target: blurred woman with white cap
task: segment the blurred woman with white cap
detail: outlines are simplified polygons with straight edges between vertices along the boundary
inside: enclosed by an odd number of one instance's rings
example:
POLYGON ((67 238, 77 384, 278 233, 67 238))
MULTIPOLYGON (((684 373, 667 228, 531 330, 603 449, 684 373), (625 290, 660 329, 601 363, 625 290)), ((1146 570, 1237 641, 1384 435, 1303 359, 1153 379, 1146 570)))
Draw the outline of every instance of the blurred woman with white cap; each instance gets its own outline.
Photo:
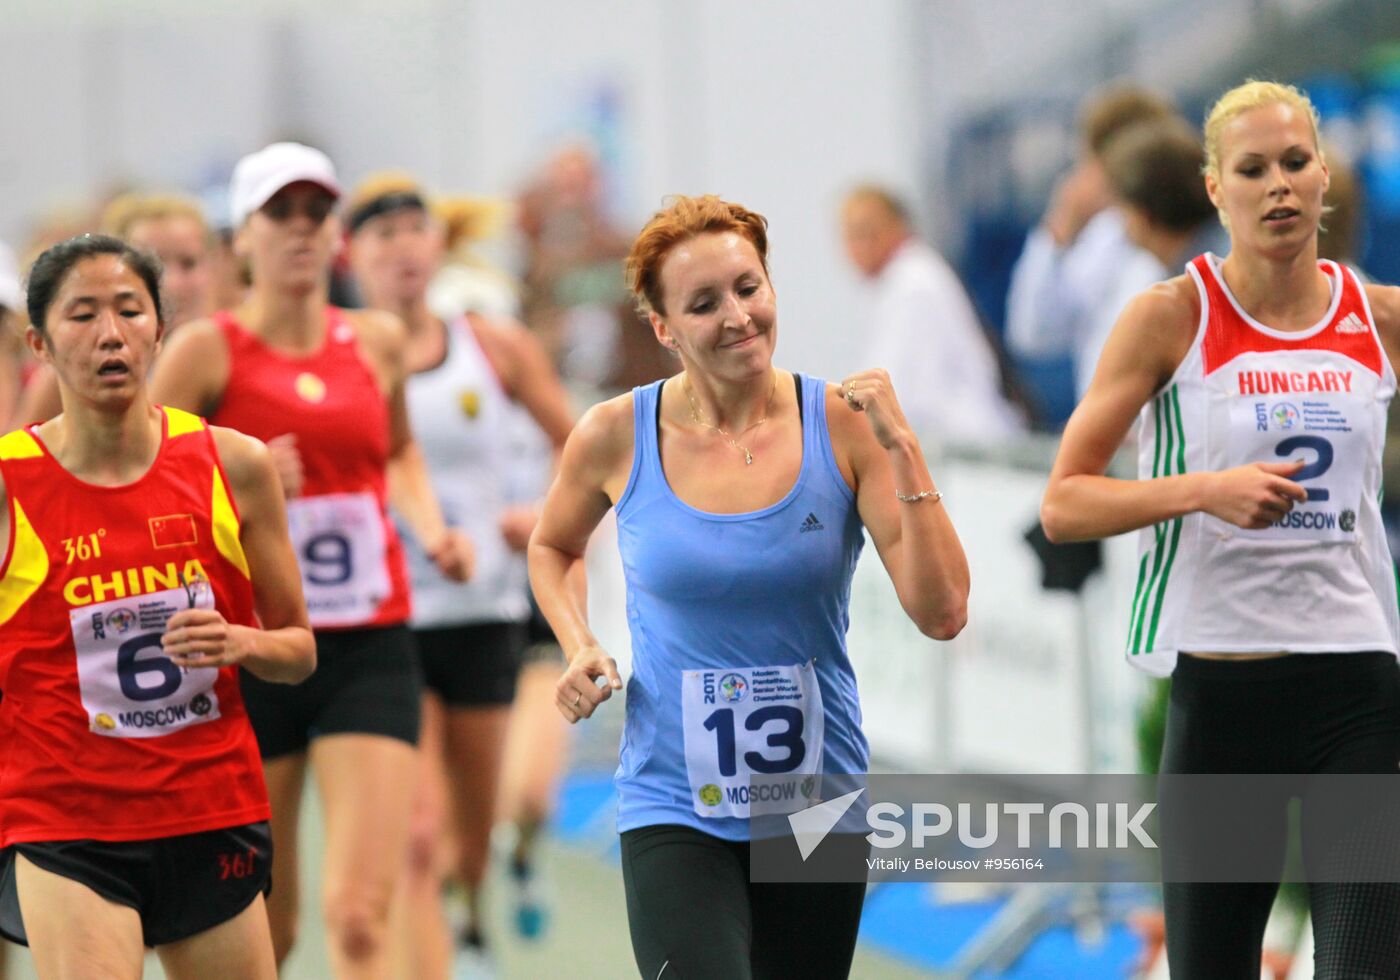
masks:
POLYGON ((341 310, 328 305, 329 267, 342 238, 334 210, 341 188, 326 154, 299 143, 275 143, 239 161, 229 193, 236 250, 252 269, 252 288, 242 306, 186 326, 161 359, 152 382, 156 397, 262 439, 273 449, 289 500, 288 513, 322 666, 305 685, 280 691, 255 682, 245 683, 245 696, 261 748, 272 806, 276 888, 269 904, 278 961, 285 959, 295 939, 298 900, 296 836, 307 762, 314 765, 326 820, 324 907, 336 977, 388 976, 386 937, 389 908, 402 866, 414 789, 421 680, 406 622, 410 612, 409 583, 401 543, 386 512, 390 491, 414 535, 446 576, 462 580, 470 574, 471 552, 464 536, 445 525, 409 427, 404 395, 404 330, 397 318, 383 313, 341 310))

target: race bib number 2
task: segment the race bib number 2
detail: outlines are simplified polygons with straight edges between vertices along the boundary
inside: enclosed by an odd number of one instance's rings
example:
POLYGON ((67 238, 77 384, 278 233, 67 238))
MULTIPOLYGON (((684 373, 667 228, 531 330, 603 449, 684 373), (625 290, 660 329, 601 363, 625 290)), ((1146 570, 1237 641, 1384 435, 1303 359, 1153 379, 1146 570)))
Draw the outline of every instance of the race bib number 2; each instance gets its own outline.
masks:
POLYGON ((374 495, 367 493, 320 495, 288 501, 289 535, 297 555, 310 622, 313 627, 354 626, 371 620, 390 592, 383 516, 374 495))
MULTIPOLYGON (((189 593, 181 587, 160 592, 85 606, 70 610, 70 625, 76 650, 79 691, 93 733, 110 737, 141 738, 164 735, 189 726, 215 720, 221 715, 214 687, 219 671, 214 668, 179 668, 161 650, 161 637, 171 616, 191 605, 189 593)), ((196 593, 195 607, 214 609, 213 594, 207 589, 196 593)))
POLYGON ((764 785, 764 791, 774 797, 764 802, 785 809, 789 799, 794 811, 805 807, 821 768, 824 730, 822 698, 812 663, 799 665, 734 668, 683 672, 682 701, 686 762, 694 809, 701 817, 750 817, 750 774, 781 775, 793 777, 764 785))
POLYGON ((1371 427, 1364 411, 1341 398, 1290 395, 1256 399, 1237 399, 1231 407, 1231 466, 1257 461, 1273 463, 1304 462, 1304 466, 1289 478, 1306 489, 1308 499, 1297 502, 1288 514, 1267 529, 1240 532, 1247 536, 1268 539, 1308 540, 1333 542, 1354 541, 1367 462, 1371 427))

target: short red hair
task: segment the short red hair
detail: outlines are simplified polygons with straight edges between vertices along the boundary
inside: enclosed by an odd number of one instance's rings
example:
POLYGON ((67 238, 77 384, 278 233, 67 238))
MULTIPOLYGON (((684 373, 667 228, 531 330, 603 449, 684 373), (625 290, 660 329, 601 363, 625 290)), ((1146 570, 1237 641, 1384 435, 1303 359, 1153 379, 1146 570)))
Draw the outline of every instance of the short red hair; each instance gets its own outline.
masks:
POLYGON ((741 235, 753 245, 767 275, 768 223, 765 217, 738 204, 725 201, 714 195, 694 197, 678 195, 669 199, 666 207, 656 213, 637 236, 627 257, 625 266, 628 286, 643 312, 664 313, 660 271, 665 258, 676 246, 702 234, 731 232, 741 235))

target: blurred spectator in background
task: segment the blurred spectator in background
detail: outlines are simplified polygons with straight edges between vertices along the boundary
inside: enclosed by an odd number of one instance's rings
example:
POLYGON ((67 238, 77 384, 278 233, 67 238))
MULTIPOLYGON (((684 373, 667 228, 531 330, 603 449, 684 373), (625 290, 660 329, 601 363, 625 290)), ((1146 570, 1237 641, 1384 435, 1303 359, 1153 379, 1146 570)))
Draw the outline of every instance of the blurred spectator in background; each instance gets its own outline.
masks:
POLYGON ((429 289, 428 304, 436 316, 448 318, 474 313, 486 316, 519 318, 521 310, 521 288, 513 277, 481 254, 479 244, 498 236, 511 217, 513 208, 505 201, 489 197, 458 196, 433 200, 433 216, 442 224, 445 237, 445 259, 429 289))
MULTIPOLYGON (((4 242, 0 242, 0 420, 8 419, 16 408, 22 383, 21 374, 27 358, 22 341, 22 312, 25 306, 18 268, 13 251, 4 242)), ((0 970, 4 958, 3 945, 0 945, 0 970)))
MULTIPOLYGON (((166 316, 166 336, 183 324, 214 313, 214 279, 210 253, 214 241, 198 200, 180 193, 125 193, 111 200, 100 217, 100 231, 124 239, 138 248, 155 254, 161 261, 160 301, 166 316)), ((39 367, 28 380, 16 405, 9 402, 15 426, 48 420, 61 411, 58 383, 51 369, 39 367)))
POLYGON ((1360 273, 1364 283, 1372 280, 1360 270, 1357 258, 1357 230, 1364 208, 1363 194, 1354 171, 1337 149, 1324 141, 1323 149, 1330 176, 1329 186, 1324 195, 1324 214, 1318 237, 1318 258, 1330 259, 1347 265, 1360 273))
MULTIPOLYGON (((1086 312, 1084 320, 1089 336, 1106 336, 1130 298, 1153 284, 1180 273, 1188 260, 1206 251, 1225 253, 1230 244, 1207 194, 1202 173, 1205 158, 1202 140, 1190 125, 1175 116, 1136 123, 1119 131, 1105 146, 1100 160, 1128 241, 1143 253, 1121 268, 1097 308, 1086 312)), ((1096 362, 1085 364, 1091 375, 1096 362)))
POLYGON ((888 190, 875 186, 862 186, 848 194, 841 211, 842 231, 847 254, 859 272, 873 282, 874 292, 869 323, 859 325, 871 340, 860 366, 886 368, 900 396, 902 408, 915 433, 926 440, 936 433, 953 442, 1003 441, 1025 431, 1025 421, 1019 410, 1003 396, 1001 372, 993 343, 980 324, 967 293, 952 268, 937 252, 914 236, 907 208, 888 190))
POLYGON ((1074 359, 1076 396, 1084 393, 1114 317, 1097 315, 1112 293, 1121 294, 1117 286, 1120 271, 1142 282, 1143 271, 1157 262, 1128 241, 1122 214, 1110 207, 1113 196, 1103 169, 1102 154, 1114 135, 1134 123, 1175 116, 1175 110, 1164 98, 1136 87, 1114 87, 1093 97, 1087 104, 1081 118, 1082 145, 1078 161, 1060 183, 1039 226, 1032 231, 1013 270, 1007 305, 1006 342, 1013 353, 1027 358, 1071 354, 1074 359))
POLYGON ((241 306, 251 285, 251 277, 247 262, 235 253, 233 242, 233 229, 219 227, 212 238, 210 259, 211 263, 212 299, 215 310, 230 309, 241 306))
POLYGON ((178 193, 124 194, 109 204, 101 219, 101 231, 127 241, 138 248, 155 253, 162 263, 161 296, 169 330, 193 319, 205 318, 214 312, 213 273, 211 261, 211 233, 199 202, 194 198, 178 193))
POLYGON ((679 366, 654 340, 651 330, 638 316, 626 292, 621 263, 628 250, 629 238, 610 224, 602 208, 602 179, 593 153, 585 147, 573 146, 558 153, 521 195, 518 222, 527 246, 524 277, 523 320, 538 334, 566 379, 608 389, 628 389, 675 373, 679 366))

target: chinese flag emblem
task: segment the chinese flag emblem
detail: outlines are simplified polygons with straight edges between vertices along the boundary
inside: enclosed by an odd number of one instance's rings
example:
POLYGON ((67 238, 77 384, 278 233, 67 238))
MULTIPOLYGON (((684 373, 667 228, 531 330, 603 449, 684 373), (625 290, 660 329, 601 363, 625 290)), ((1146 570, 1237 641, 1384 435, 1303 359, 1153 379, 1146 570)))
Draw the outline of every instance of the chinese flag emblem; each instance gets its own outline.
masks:
POLYGON ((179 514, 150 518, 149 523, 153 544, 156 549, 196 544, 198 540, 196 527, 192 514, 179 514))

